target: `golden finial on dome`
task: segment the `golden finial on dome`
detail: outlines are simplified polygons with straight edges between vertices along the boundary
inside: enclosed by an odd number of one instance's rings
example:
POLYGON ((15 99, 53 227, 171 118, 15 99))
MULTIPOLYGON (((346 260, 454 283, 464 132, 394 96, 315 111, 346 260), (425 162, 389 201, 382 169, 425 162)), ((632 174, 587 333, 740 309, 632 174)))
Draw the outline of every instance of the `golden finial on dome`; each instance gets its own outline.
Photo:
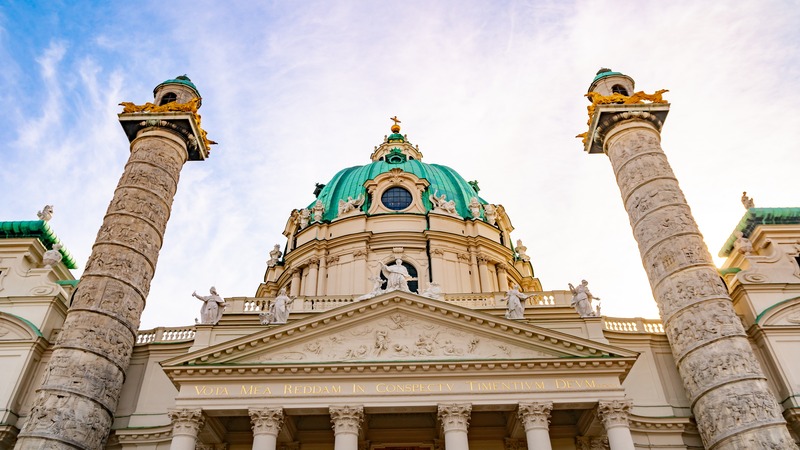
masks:
POLYGON ((399 133, 400 129, 400 127, 398 124, 402 122, 395 116, 389 119, 393 121, 394 121, 394 125, 392 125, 391 130, 394 133, 399 133))

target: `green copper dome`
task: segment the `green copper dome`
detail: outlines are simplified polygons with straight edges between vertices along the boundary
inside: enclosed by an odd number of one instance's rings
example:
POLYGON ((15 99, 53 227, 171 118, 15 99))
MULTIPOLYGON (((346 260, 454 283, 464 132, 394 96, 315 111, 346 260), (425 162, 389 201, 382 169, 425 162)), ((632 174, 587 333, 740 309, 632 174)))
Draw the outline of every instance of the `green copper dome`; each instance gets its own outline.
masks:
POLYGON ((169 84, 181 84, 189 87, 194 90, 198 97, 201 97, 200 93, 196 86, 192 82, 189 77, 184 74, 173 79, 170 79, 163 82, 156 86, 154 90, 154 94, 161 86, 169 84))
POLYGON ((384 161, 376 161, 364 166, 357 166, 344 169, 337 173, 333 178, 321 191, 317 199, 308 206, 309 210, 319 200, 323 202, 325 208, 323 220, 330 221, 337 217, 339 200, 346 200, 350 197, 355 198, 362 194, 366 199, 363 211, 368 211, 372 202, 380 199, 370 199, 363 185, 370 180, 393 169, 399 168, 429 182, 430 186, 423 192, 422 197, 423 203, 428 211, 433 209, 428 196, 438 190, 438 196, 444 194, 447 200, 455 200, 457 214, 465 218, 472 218, 467 205, 473 197, 477 197, 481 204, 486 204, 471 185, 454 170, 446 166, 434 164, 427 164, 415 159, 410 159, 400 163, 391 163, 384 161))
POLYGON ((610 70, 611 69, 603 68, 598 71, 598 72, 592 82, 593 83, 599 80, 600 79, 610 76, 616 75, 621 76, 625 76, 625 75, 619 72, 615 72, 610 70))

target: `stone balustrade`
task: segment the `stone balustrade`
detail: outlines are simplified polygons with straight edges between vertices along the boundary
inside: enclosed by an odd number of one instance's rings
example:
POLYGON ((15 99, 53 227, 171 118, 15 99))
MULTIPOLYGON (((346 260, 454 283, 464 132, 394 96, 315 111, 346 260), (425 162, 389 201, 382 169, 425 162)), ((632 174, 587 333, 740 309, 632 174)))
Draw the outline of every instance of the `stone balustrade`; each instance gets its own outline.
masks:
POLYGON ((623 318, 603 317, 603 328, 607 331, 619 332, 638 333, 665 334, 663 325, 660 320, 654 319, 644 319, 639 317, 635 318, 623 318))
POLYGON ((185 341, 192 340, 195 335, 195 326, 190 326, 188 327, 160 327, 149 330, 140 330, 137 334, 136 345, 156 343, 185 341))

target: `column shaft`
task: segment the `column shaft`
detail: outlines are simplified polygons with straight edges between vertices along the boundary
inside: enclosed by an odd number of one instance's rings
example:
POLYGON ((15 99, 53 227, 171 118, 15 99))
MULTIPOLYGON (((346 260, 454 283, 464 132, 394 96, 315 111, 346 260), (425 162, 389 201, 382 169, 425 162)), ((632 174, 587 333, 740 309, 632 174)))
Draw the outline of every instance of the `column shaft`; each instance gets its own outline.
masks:
POLYGON ((334 445, 334 450, 359 450, 358 441, 361 424, 364 419, 363 407, 359 406, 342 406, 340 407, 330 407, 329 409, 333 426, 335 438, 334 445))
POLYGON ((496 266, 496 271, 498 283, 498 287, 500 291, 505 292, 509 290, 508 280, 507 273, 507 268, 505 264, 499 263, 496 266))
POLYGON ((328 295, 326 294, 327 272, 327 258, 323 256, 320 259, 319 266, 319 270, 317 278, 317 282, 316 295, 321 296, 328 295))
POLYGON ((478 256, 477 260, 479 272, 480 286, 480 292, 492 292, 494 291, 489 273, 488 266, 488 260, 483 256, 478 256))
POLYGON ((523 423, 526 434, 528 450, 551 450, 552 448, 549 433, 550 414, 553 406, 553 402, 532 402, 530 403, 520 403, 518 409, 518 417, 523 423))
POLYGON ((305 296, 317 296, 317 286, 319 259, 317 258, 313 258, 309 261, 308 270, 308 274, 306 278, 305 289, 305 296))
POLYGON ((31 413, 21 432, 16 449, 38 448, 102 449, 105 445, 135 341, 141 315, 154 273, 166 225, 182 168, 188 157, 186 138, 170 129, 151 126, 141 130, 131 144, 131 154, 99 231, 80 283, 44 374, 42 385, 35 398, 31 413))
POLYGON ((441 422, 444 434, 446 450, 469 450, 468 435, 468 429, 471 412, 471 404, 440 404, 438 407, 438 416, 441 422))
POLYGON ((732 306, 726 287, 719 276, 682 192, 660 145, 659 123, 646 112, 628 112, 615 115, 597 128, 605 127, 604 148, 610 159, 657 304, 704 443, 708 449, 746 448, 752 441, 783 448, 796 448, 789 435, 775 398, 769 390, 763 373, 748 342, 744 329, 732 306))
POLYGON ((290 295, 292 298, 296 297, 300 294, 301 276, 300 269, 296 268, 291 271, 290 295))

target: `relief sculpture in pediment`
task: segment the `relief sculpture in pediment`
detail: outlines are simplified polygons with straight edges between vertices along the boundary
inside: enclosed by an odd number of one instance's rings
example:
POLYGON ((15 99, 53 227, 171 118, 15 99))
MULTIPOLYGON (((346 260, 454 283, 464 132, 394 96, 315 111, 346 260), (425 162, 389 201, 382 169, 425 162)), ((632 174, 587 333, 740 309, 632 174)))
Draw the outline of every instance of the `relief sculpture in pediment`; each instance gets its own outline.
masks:
POLYGON ((281 361, 362 361, 419 359, 423 360, 499 358, 507 358, 512 354, 524 357, 550 357, 553 356, 533 349, 523 348, 515 344, 490 337, 476 335, 465 330, 426 320, 401 313, 396 313, 330 336, 321 336, 315 339, 286 346, 275 352, 268 352, 254 357, 254 362, 281 361))

